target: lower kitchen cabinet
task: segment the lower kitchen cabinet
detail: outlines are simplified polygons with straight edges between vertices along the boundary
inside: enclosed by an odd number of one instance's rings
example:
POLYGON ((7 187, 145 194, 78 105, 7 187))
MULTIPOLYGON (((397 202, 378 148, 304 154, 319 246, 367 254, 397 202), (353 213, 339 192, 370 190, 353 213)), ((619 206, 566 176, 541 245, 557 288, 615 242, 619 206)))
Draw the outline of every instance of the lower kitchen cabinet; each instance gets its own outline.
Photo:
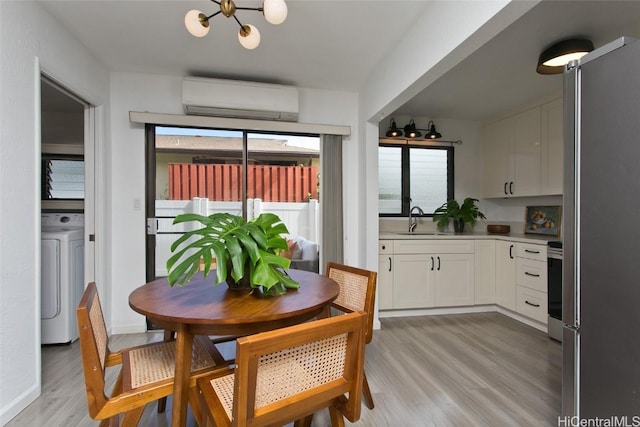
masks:
POLYGON ((474 269, 475 270, 474 287, 474 300, 476 305, 492 304, 496 304, 496 242, 493 240, 475 240, 475 246, 474 269))
POLYGON ((435 267, 434 272, 435 286, 435 307, 441 307, 468 306, 474 304, 474 258, 473 254, 440 254, 433 255, 435 267))
POLYGON ((516 260, 515 256, 516 252, 515 243, 508 241, 496 241, 496 261, 495 265, 496 285, 496 304, 513 311, 516 311, 516 260))
POLYGON ((382 310, 425 309, 439 307, 460 307, 478 305, 497 305, 546 325, 547 319, 547 294, 546 245, 537 243, 527 243, 493 239, 470 239, 430 240, 408 239, 404 240, 380 240, 378 266, 378 308, 382 310))
POLYGON ((377 280, 377 292, 378 308, 381 310, 393 309, 393 241, 387 240, 379 240, 379 247, 378 271, 377 280))
POLYGON ((387 289, 379 291, 379 309, 408 309, 474 305, 474 251, 473 241, 452 240, 444 241, 424 240, 393 241, 393 253, 389 252, 390 245, 385 241, 381 241, 379 249, 379 273, 384 275, 384 279, 379 279, 391 284, 387 289))
POLYGON ((434 289, 435 271, 435 261, 433 257, 425 254, 398 254, 393 257, 394 264, 393 273, 393 309, 420 308, 434 307, 435 297, 434 289))
POLYGON ((393 309, 393 263, 392 254, 386 255, 379 255, 377 280, 378 304, 378 308, 381 310, 393 309))
POLYGON ((516 250, 516 310, 518 313, 542 323, 546 324, 548 315, 547 304, 547 289, 548 285, 547 270, 547 246, 543 245, 522 243, 517 243, 516 250))
POLYGON ((517 286, 517 295, 516 312, 545 324, 547 324, 548 309, 547 308, 547 293, 539 291, 522 286, 517 286))
POLYGON ((393 275, 393 309, 441 307, 474 305, 473 283, 474 275, 474 260, 472 254, 398 254, 393 257, 394 268, 393 275))

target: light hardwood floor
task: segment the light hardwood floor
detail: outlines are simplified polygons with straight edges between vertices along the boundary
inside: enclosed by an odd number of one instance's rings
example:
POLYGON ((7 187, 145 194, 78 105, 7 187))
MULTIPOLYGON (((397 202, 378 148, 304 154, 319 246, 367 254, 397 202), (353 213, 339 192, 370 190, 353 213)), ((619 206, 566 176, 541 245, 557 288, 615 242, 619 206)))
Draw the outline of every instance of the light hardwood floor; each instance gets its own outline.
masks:
MULTIPOLYGON (((366 370, 376 407, 371 411, 363 406, 361 419, 353 425, 362 426, 556 426, 560 408, 561 374, 561 345, 550 339, 543 333, 497 313, 467 314, 382 319, 382 329, 374 332, 374 340, 367 346, 366 370)), ((43 375, 42 396, 6 425, 10 427, 25 426, 89 426, 98 425, 87 414, 78 343, 69 346, 43 347, 43 375)), ((119 348, 160 339, 160 333, 112 336, 112 348, 119 348)), ((140 425, 149 427, 170 425, 170 401, 166 413, 157 415, 155 403, 147 407, 140 425)), ((329 425, 328 414, 320 413, 314 418, 314 426, 329 425)))

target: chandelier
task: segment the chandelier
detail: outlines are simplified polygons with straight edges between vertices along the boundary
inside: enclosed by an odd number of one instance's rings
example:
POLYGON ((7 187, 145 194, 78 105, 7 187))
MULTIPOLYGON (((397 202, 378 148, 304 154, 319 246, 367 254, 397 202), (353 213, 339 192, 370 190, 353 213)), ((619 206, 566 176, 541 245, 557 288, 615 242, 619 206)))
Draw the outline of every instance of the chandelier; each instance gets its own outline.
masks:
POLYGON ((247 49, 255 49, 260 43, 260 34, 257 28, 251 24, 243 25, 235 14, 237 10, 249 10, 262 12, 266 20, 270 23, 276 25, 282 23, 286 19, 288 10, 285 0, 264 0, 262 7, 237 7, 233 0, 209 0, 219 5, 219 11, 207 16, 206 14, 199 10, 190 10, 185 16, 185 25, 190 34, 196 37, 203 37, 208 34, 210 27, 210 20, 217 15, 221 14, 228 18, 233 17, 240 27, 238 34, 238 38, 241 45, 247 49))

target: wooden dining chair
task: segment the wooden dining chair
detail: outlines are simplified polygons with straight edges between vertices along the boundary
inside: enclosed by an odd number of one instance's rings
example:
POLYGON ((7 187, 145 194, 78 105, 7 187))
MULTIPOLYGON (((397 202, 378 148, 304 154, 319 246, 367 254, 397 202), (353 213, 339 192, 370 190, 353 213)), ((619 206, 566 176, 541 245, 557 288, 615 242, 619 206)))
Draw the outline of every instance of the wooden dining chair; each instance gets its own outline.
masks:
POLYGON ((248 427, 283 425, 295 420, 295 426, 309 426, 314 412, 328 407, 333 426, 344 426, 344 416, 353 423, 359 419, 361 407, 361 394, 364 351, 364 317, 361 312, 346 315, 322 319, 255 335, 239 338, 236 343, 236 367, 225 372, 218 372, 198 379, 197 384, 203 400, 203 416, 207 417, 207 425, 223 426, 248 427))
MULTIPOLYGON (((100 426, 119 425, 120 414, 123 414, 122 426, 136 426, 147 403, 166 397, 173 392, 173 380, 175 365, 175 341, 151 343, 114 352, 109 349, 108 338, 102 310, 95 282, 90 282, 87 287, 77 309, 77 316, 79 336, 89 414, 93 418, 101 421, 100 426), (119 365, 120 369, 110 397, 105 394, 105 368, 119 365)), ((227 368, 222 357, 207 337, 195 336, 193 346, 192 368, 190 401, 196 419, 199 423, 201 419, 200 401, 196 387, 197 378, 208 374, 217 368, 227 368)))
MULTIPOLYGON (((371 343, 373 331, 373 322, 376 286, 377 273, 372 271, 366 270, 337 263, 329 262, 326 267, 326 276, 336 281, 340 287, 340 292, 336 300, 332 303, 332 307, 342 312, 348 313, 356 311, 364 313, 366 317, 365 336, 365 344, 371 343)), ((375 407, 365 372, 363 375, 363 395, 366 406, 371 410, 375 407)))

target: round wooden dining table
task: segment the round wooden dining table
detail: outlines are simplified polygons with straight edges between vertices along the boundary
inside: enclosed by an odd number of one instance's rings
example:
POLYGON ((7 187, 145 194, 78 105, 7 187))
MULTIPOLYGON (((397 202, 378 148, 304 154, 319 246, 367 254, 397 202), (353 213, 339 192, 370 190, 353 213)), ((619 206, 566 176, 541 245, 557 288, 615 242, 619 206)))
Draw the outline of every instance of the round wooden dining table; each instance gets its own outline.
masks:
POLYGON ((176 331, 176 361, 171 426, 186 426, 193 335, 248 335, 298 324, 322 314, 339 295, 339 286, 334 280, 316 273, 292 269, 287 271, 292 278, 301 284, 298 290, 289 290, 281 296, 264 296, 255 292, 229 290, 225 283, 214 286, 215 273, 213 269, 205 279, 200 272, 183 286, 170 287, 166 278, 158 279, 136 289, 129 295, 129 305, 135 311, 149 318, 152 323, 164 329, 176 331))

